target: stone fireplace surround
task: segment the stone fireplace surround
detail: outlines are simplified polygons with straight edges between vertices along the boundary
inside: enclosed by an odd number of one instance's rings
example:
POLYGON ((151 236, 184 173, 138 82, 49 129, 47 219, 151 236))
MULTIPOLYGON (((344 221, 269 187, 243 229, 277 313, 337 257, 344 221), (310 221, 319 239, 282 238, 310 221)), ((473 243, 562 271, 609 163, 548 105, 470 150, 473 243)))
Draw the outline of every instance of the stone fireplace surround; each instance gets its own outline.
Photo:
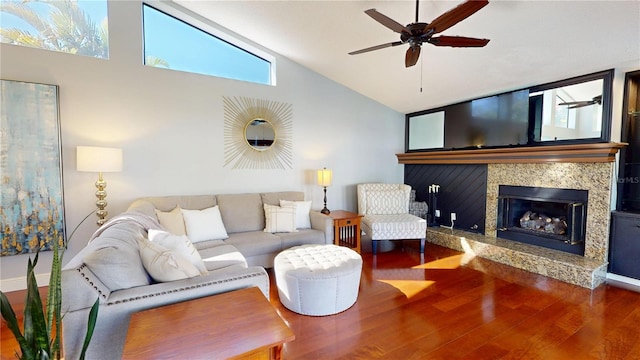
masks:
MULTIPOLYGON (((572 146, 580 151, 603 154, 595 156, 551 155, 547 154, 525 155, 520 159, 514 157, 513 153, 502 153, 502 155, 473 155, 475 164, 482 160, 488 163, 485 235, 477 234, 455 229, 427 228, 427 240, 436 244, 472 254, 511 266, 587 288, 593 289, 603 283, 606 278, 608 253, 611 193, 612 181, 614 177, 613 161, 616 152, 623 144, 609 143, 605 151, 604 146, 584 145, 572 146), (588 202, 585 247, 585 255, 582 256, 503 239, 496 237, 497 210, 499 185, 528 186, 588 190, 588 202), (505 154, 510 157, 506 161, 505 154)), ((399 163, 432 163, 433 159, 446 159, 448 153, 439 151, 440 155, 429 154, 430 159, 415 160, 419 157, 414 154, 398 154, 399 163)), ((468 160, 455 160, 462 164, 468 160)), ((454 157, 459 158, 459 152, 454 157)))

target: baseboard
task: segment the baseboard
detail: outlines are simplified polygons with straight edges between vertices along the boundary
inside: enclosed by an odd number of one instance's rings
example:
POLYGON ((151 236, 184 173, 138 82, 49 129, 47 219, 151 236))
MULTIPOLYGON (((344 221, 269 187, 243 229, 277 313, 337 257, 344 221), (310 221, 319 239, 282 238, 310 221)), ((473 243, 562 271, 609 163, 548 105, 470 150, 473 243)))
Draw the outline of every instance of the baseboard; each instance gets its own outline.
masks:
MULTIPOLYGON (((26 276, 20 277, 0 280, 0 291, 4 292, 8 292, 21 290, 25 290, 27 286, 26 276)), ((50 273, 46 273, 44 274, 36 274, 36 280, 39 287, 48 286, 50 277, 50 273)))
POLYGON ((617 286, 625 288, 633 291, 640 292, 640 280, 619 275, 610 273, 607 273, 607 283, 617 286))

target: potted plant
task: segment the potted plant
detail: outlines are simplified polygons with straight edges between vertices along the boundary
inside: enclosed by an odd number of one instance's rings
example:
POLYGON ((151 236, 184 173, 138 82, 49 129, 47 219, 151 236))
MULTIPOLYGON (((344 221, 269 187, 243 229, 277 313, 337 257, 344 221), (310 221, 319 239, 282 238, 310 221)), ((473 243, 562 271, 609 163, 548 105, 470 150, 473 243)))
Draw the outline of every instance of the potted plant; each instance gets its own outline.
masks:
MULTIPOLYGON (((29 258, 27 269, 27 291, 26 295, 23 322, 23 334, 20 328, 14 311, 5 294, 0 290, 1 314, 20 346, 21 354, 16 356, 21 359, 34 359, 38 360, 61 359, 61 351, 60 340, 62 331, 61 326, 62 315, 61 308, 61 259, 57 242, 53 240, 53 259, 46 305, 45 310, 40 296, 34 270, 38 260, 39 251, 37 252, 33 261, 29 258)), ((97 318, 99 299, 97 299, 90 311, 87 331, 80 359, 84 359, 85 354, 93 333, 97 318)))

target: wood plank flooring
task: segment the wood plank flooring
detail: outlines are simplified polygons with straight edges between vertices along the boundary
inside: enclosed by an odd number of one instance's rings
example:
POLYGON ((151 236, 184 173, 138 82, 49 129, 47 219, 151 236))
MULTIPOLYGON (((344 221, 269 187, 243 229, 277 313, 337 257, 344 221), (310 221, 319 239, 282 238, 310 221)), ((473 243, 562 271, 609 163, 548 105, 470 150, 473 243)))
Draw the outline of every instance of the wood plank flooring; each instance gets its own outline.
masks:
POLYGON ((406 242, 404 249, 376 255, 363 254, 364 266, 359 297, 355 305, 343 313, 325 317, 311 317, 293 313, 280 305, 276 287, 272 280, 271 303, 296 333, 296 340, 285 345, 285 359, 640 359, 640 294, 606 284, 592 291, 479 258, 471 258, 456 251, 428 244, 423 260, 412 242, 406 242))
MULTIPOLYGON (((354 306, 339 314, 322 317, 310 317, 291 312, 280 304, 274 279, 271 272, 271 303, 296 334, 296 340, 284 346, 284 359, 580 359, 611 359, 640 360, 640 294, 606 284, 592 291, 479 258, 472 258, 459 252, 430 244, 421 259, 416 242, 407 241, 404 248, 376 255, 363 254, 364 263, 359 298, 354 306)), ((1 349, 2 359, 14 359, 15 344, 3 322, 1 349)), ((9 295, 18 303, 23 294, 16 292, 9 295)))

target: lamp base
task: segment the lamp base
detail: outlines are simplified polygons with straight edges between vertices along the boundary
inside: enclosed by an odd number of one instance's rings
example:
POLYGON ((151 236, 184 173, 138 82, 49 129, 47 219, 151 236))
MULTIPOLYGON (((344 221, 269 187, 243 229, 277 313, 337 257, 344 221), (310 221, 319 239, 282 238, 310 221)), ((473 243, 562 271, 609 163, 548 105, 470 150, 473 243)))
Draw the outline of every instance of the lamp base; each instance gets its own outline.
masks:
POLYGON ((98 181, 95 183, 97 190, 95 194, 97 198, 96 204, 97 210, 95 211, 98 218, 96 222, 98 226, 102 226, 106 222, 106 218, 109 212, 105 209, 107 205, 107 201, 105 199, 107 194, 105 189, 107 185, 103 178, 102 174, 100 171, 98 181))
POLYGON ((324 188, 324 207, 321 211, 321 213, 326 215, 330 214, 330 212, 326 205, 327 205, 327 201, 326 192, 327 187, 325 185, 324 188))

